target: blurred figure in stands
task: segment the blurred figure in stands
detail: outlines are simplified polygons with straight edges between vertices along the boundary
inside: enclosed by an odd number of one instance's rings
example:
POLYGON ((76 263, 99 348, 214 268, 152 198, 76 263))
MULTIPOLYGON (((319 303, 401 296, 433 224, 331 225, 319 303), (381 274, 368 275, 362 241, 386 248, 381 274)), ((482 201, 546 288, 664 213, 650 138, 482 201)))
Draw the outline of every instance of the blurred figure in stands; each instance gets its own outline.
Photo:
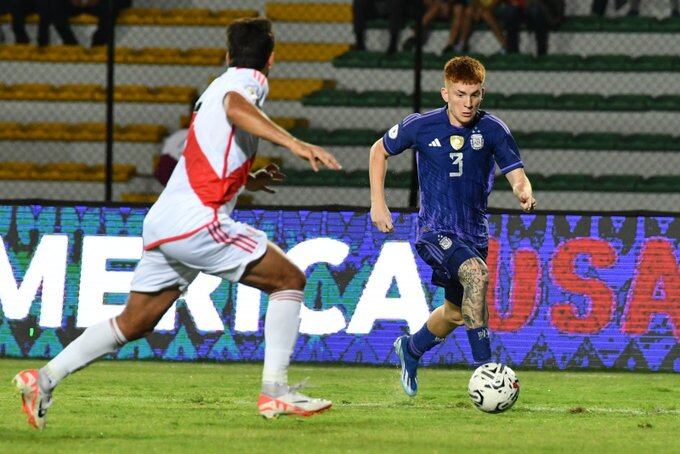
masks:
POLYGON ((30 40, 26 30, 26 16, 36 13, 39 15, 37 42, 39 46, 46 46, 50 44, 50 36, 49 29, 50 25, 54 25, 56 30, 62 39, 63 44, 68 45, 77 45, 78 43, 70 28, 66 19, 65 3, 61 0, 9 0, 9 10, 12 16, 12 28, 15 38, 16 44, 28 44, 30 40))
MULTIPOLYGON (((451 17, 451 6, 448 0, 423 0, 424 12, 422 20, 422 24, 423 36, 422 41, 423 47, 428 40, 430 35, 430 24, 437 19, 449 20, 451 17)), ((414 28, 411 32, 411 36, 404 41, 402 48, 405 51, 413 51, 416 43, 415 31, 414 28)))
MULTIPOLYGON (((591 10, 594 15, 604 16, 607 8, 608 0, 593 0, 591 10)), ((630 6, 627 15, 630 17, 635 17, 639 16, 640 6, 640 0, 629 0, 630 6)), ((671 10, 670 17, 676 18, 680 17, 680 4, 679 0, 670 0, 670 4, 671 10)), ((614 5, 616 10, 619 10, 628 0, 616 0, 614 5)))
POLYGON ((389 44, 387 50, 387 54, 395 54, 401 29, 404 27, 412 5, 408 0, 353 0, 352 4, 353 14, 353 29, 355 36, 354 50, 366 50, 365 40, 365 36, 368 20, 383 19, 387 18, 389 22, 389 44))
MULTIPOLYGON (((0 16, 4 15, 9 13, 9 4, 8 0, 0 0, 0 16)), ((5 37, 3 29, 1 23, 0 26, 0 43, 4 43, 5 41, 5 37)))
POLYGON ((93 47, 106 45, 109 39, 108 24, 111 19, 114 24, 119 14, 122 10, 132 6, 132 0, 113 0, 113 18, 110 17, 108 0, 70 0, 70 15, 89 14, 98 17, 98 25, 96 30, 92 37, 91 44, 93 47))
POLYGON ((445 54, 453 52, 457 54, 469 52, 469 40, 474 28, 474 22, 481 20, 485 22, 494 35, 501 47, 501 51, 505 53, 507 45, 506 40, 495 14, 495 10, 498 4, 498 0, 454 0, 454 14, 452 18, 451 26, 447 43, 441 54, 445 54))
POLYGON ((178 162, 183 153, 188 132, 188 127, 184 127, 167 136, 163 143, 161 153, 155 167, 153 174, 157 181, 165 186, 178 162))
POLYGON ((155 165, 153 174, 157 181, 165 186, 184 151, 190 123, 194 113, 195 106, 199 98, 195 97, 191 101, 189 105, 189 117, 182 117, 182 124, 181 128, 172 133, 165 138, 163 142, 159 158, 155 165))
POLYGON ((503 11, 506 32, 508 53, 519 53, 520 28, 522 23, 526 23, 529 30, 535 34, 537 56, 545 56, 548 52, 548 46, 549 30, 558 28, 564 18, 565 6, 564 0, 505 0, 503 11))
MULTIPOLYGON (((608 0, 593 0, 591 6, 591 10, 592 14, 596 15, 601 17, 605 15, 608 3, 608 0)), ((623 7, 627 2, 627 0, 615 0, 614 6, 617 11, 623 7)))
POLYGON ((447 54, 455 51, 456 53, 467 52, 467 48, 463 43, 462 36, 469 36, 471 32, 473 11, 473 0, 451 0, 452 9, 448 41, 442 50, 442 54, 447 54))

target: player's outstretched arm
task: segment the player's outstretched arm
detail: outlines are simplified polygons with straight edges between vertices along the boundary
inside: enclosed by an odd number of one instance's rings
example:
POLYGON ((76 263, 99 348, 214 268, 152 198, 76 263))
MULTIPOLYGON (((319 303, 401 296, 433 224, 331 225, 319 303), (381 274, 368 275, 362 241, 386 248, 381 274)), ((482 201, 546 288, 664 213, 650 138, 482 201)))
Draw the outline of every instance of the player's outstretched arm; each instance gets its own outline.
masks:
POLYGON ((231 124, 251 134, 288 148, 294 155, 307 160, 314 171, 318 171, 319 165, 323 165, 330 169, 337 170, 342 168, 333 155, 321 147, 299 140, 282 128, 274 123, 268 116, 238 93, 230 91, 225 97, 224 106, 226 114, 231 124))
POLYGON ((536 206, 536 201, 533 196, 531 183, 525 173, 523 168, 518 168, 507 173, 506 176, 511 185, 514 194, 517 198, 520 204, 521 209, 526 212, 530 212, 534 210, 536 206))
POLYGON ((369 174, 371 197, 371 219, 373 224, 383 233, 388 233, 393 231, 393 226, 391 214, 385 200, 384 184, 387 167, 387 158, 389 155, 384 147, 382 137, 375 142, 370 151, 369 166, 369 174))

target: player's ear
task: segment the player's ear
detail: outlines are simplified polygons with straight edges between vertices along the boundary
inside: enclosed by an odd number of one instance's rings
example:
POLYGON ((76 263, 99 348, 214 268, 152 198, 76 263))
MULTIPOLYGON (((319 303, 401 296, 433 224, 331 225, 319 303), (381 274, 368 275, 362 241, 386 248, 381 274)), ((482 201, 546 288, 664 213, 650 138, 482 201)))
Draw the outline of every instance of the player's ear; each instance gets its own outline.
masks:
POLYGON ((485 88, 481 88, 481 91, 480 102, 482 101, 485 95, 485 88))
POLYGON ((440 93, 443 100, 448 104, 449 100, 449 96, 448 91, 445 86, 440 89, 440 93))
POLYGON ((276 53, 272 52, 269 57, 267 61, 267 68, 271 68, 274 64, 275 58, 275 54, 276 53))
POLYGON ((227 51, 225 59, 227 66, 231 67, 231 62, 232 60, 229 52, 227 51))

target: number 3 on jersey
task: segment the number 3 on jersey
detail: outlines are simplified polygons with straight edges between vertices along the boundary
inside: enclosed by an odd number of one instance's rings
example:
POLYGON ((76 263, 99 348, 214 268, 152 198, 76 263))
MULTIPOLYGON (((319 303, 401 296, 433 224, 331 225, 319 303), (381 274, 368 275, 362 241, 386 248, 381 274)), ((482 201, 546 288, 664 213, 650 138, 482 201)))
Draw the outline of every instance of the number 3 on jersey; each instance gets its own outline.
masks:
POLYGON ((450 177, 460 177, 463 173, 463 152, 450 152, 450 158, 452 159, 452 163, 454 167, 454 171, 448 173, 450 177))

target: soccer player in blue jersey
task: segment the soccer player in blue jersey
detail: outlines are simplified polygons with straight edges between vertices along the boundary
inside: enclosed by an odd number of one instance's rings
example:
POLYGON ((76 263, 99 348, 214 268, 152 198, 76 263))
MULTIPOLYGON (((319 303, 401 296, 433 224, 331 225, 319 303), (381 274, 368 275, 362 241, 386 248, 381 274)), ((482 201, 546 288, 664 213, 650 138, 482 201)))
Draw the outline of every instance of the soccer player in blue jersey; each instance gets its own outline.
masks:
POLYGON ((444 70, 444 86, 440 91, 446 106, 423 114, 411 114, 394 126, 372 146, 370 154, 371 220, 381 232, 388 233, 393 230, 392 218, 385 199, 384 182, 388 158, 410 148, 416 152, 420 193, 420 209, 418 217, 418 231, 415 247, 419 255, 432 269, 432 283, 445 289, 445 303, 431 313, 425 325, 415 334, 399 337, 393 344, 401 362, 403 390, 410 396, 416 395, 418 387, 417 368, 420 357, 427 351, 440 343, 458 326, 465 325, 474 361, 481 364, 490 361, 491 353, 487 324, 488 314, 486 299, 489 272, 485 263, 488 244, 487 202, 494 180, 494 162, 507 177, 523 211, 530 212, 536 205, 530 182, 525 174, 516 143, 504 122, 479 108, 484 95, 485 68, 477 59, 465 56, 448 60, 444 70))

